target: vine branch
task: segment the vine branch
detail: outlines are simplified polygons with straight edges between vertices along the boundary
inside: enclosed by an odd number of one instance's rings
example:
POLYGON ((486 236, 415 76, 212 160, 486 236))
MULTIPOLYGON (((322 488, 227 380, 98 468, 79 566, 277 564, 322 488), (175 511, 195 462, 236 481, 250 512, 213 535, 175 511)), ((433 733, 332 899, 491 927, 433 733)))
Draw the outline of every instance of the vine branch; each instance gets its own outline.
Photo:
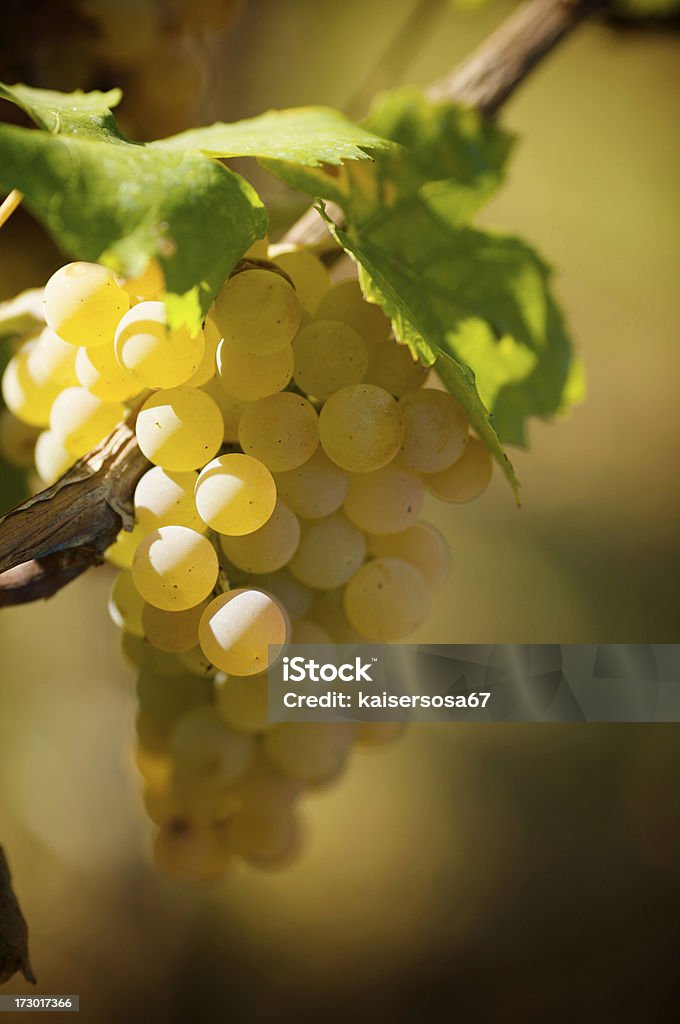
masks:
MULTIPOLYGON (((23 603, 51 596, 89 567, 101 562, 105 551, 122 527, 132 528, 132 491, 148 464, 136 444, 132 416, 51 487, 19 506, 0 520, 0 606, 23 603)), ((461 102, 477 108, 485 115, 493 115, 544 57, 584 19, 606 5, 607 0, 530 0, 515 11, 474 53, 426 91, 430 98, 461 102)), ((284 237, 294 244, 316 245, 327 233, 316 210, 308 210, 284 237)))

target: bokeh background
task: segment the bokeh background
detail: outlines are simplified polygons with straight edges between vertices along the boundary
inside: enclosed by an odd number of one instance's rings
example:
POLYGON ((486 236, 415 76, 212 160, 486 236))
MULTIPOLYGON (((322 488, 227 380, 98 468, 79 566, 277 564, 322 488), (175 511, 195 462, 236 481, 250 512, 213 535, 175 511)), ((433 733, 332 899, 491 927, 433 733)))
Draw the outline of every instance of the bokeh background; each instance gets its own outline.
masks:
MULTIPOLYGON (((189 891, 160 880, 149 863, 150 836, 132 758, 135 707, 134 672, 121 661, 116 630, 105 613, 111 570, 102 567, 43 604, 0 613, 0 831, 30 927, 39 992, 80 992, 86 1021, 371 1020, 396 1022, 447 1017, 490 1021, 663 1019, 670 1003, 677 948, 680 734, 677 726, 417 726, 390 748, 355 756, 342 780, 306 801, 307 840, 299 861, 279 875, 242 868, 218 890, 189 891)), ((529 451, 512 453, 524 488, 521 511, 498 473, 485 497, 469 506, 424 510, 450 539, 454 569, 418 639, 427 642, 677 642, 678 637, 679 360, 677 320, 680 146, 678 125, 679 41, 662 23, 626 29, 600 20, 584 27, 547 60, 503 111, 503 123, 521 136, 505 189, 483 213, 482 222, 518 232, 537 245, 557 269, 556 286, 588 375, 588 400, 562 422, 533 424, 529 451)), ((181 33, 181 19, 154 28, 157 49, 145 75, 130 58, 114 57, 92 27, 66 15, 45 26, 38 51, 6 44, 25 24, 11 2, 1 57, 4 76, 57 87, 129 85, 121 110, 127 131, 139 138, 176 131, 190 124, 248 116, 269 107, 326 102, 360 117, 376 89, 437 78, 471 50, 513 7, 499 0, 469 11, 442 1, 344 0, 343 4, 249 0, 216 31, 181 33)), ((0 233, 0 299, 42 282, 60 259, 40 230, 19 211, 0 233)), ((271 205, 275 236, 304 208, 302 202, 245 161, 241 166, 271 205)), ((3 465, 0 502, 8 508, 18 496, 18 476, 3 465)), ((146 22, 128 9, 129 32, 146 22)), ((25 982, 15 980, 3 992, 26 992, 25 982)))

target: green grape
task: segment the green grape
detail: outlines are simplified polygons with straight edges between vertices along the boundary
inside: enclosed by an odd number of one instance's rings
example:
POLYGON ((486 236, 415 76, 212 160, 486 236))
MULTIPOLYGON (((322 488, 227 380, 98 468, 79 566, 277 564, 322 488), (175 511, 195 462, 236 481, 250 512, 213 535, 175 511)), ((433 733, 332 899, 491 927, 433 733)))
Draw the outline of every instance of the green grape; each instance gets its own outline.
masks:
POLYGON ((47 324, 63 340, 75 346, 92 347, 112 341, 119 320, 129 308, 129 298, 117 284, 113 272, 97 264, 82 262, 75 262, 62 267, 49 278, 44 291, 44 311, 47 324))
POLYGON ((475 499, 483 493, 490 482, 493 468, 492 458, 485 446, 474 437, 469 437, 463 454, 452 466, 439 472, 427 474, 423 477, 425 485, 430 492, 442 501, 453 503, 465 503, 475 499))
POLYGON ((188 527, 198 532, 205 532, 206 526, 200 517, 195 505, 194 494, 198 473, 194 471, 180 473, 167 471, 156 465, 141 477, 134 492, 134 505, 136 520, 145 531, 150 531, 166 525, 176 525, 188 527))
POLYGON ((270 259, 286 273, 293 283, 300 303, 304 310, 313 315, 319 303, 331 286, 330 273, 321 260, 311 250, 280 243, 270 248, 270 259))
POLYGON ((229 784, 243 774, 249 762, 252 750, 252 739, 245 734, 229 728, 222 720, 213 706, 198 706, 182 716, 174 727, 171 738, 171 749, 178 774, 187 776, 191 780, 207 781, 213 788, 229 784))
POLYGON ((115 541, 105 552, 105 560, 120 569, 131 569, 133 558, 138 545, 148 532, 136 524, 131 531, 121 530, 115 541))
POLYGON ((136 436, 141 451, 150 461, 168 471, 187 472, 203 465, 214 456, 221 446, 223 434, 223 419, 217 404, 202 390, 184 385, 154 393, 144 403, 138 414, 136 422, 136 436))
POLYGON ((241 453, 230 453, 210 461, 200 473, 195 488, 196 507, 203 521, 217 532, 230 536, 240 536, 251 533, 263 526, 273 513, 276 502, 276 486, 269 470, 258 460, 241 453))
POLYGON ((268 691, 268 675, 264 673, 252 676, 222 676, 216 683, 215 691, 216 709, 221 719, 231 728, 243 733, 254 734, 266 731, 269 726, 268 691))
POLYGON ((286 569, 275 572, 267 577, 267 588, 279 601, 285 609, 290 619, 294 621, 307 613, 314 597, 314 592, 293 577, 286 569))
POLYGON ((132 572, 135 584, 140 593, 148 603, 167 611, 181 611, 192 608, 208 597, 216 583, 219 566, 216 552, 209 540, 197 532, 186 527, 170 525, 162 527, 148 534, 139 544, 135 552, 132 565, 132 572))
POLYGON ((335 285, 324 295, 316 309, 316 318, 321 319, 339 320, 348 324, 356 330, 366 343, 380 342, 388 338, 392 326, 378 305, 368 302, 363 296, 358 282, 353 279, 342 281, 335 285))
POLYGON ((394 396, 399 398, 421 387, 427 377, 429 369, 413 357, 407 345, 390 339, 369 346, 369 356, 368 367, 365 377, 366 382, 380 386, 394 396))
POLYGON ((283 392, 259 400, 248 405, 241 415, 239 426, 239 440, 244 452, 258 459, 273 472, 281 472, 294 469, 310 459, 319 445, 319 419, 313 406, 304 398, 289 392, 283 392))
POLYGON ((248 403, 227 394, 222 386, 220 378, 216 375, 202 386, 202 390, 214 400, 220 409, 223 420, 223 439, 225 443, 238 443, 238 427, 241 415, 248 403))
POLYGON ((106 402, 81 387, 70 387, 60 392, 53 404, 50 413, 50 429, 61 441, 68 452, 77 458, 82 457, 100 442, 125 418, 126 409, 120 402, 106 402))
POLYGON ((213 829, 203 826, 193 825, 187 822, 174 820, 159 831, 154 844, 153 853, 154 864, 159 873, 171 880, 182 883, 205 884, 213 883, 223 878, 231 866, 231 858, 229 853, 219 841, 213 829))
POLYGON ((346 764, 354 738, 354 728, 350 723, 335 723, 315 722, 311 723, 284 723, 277 726, 266 734, 263 742, 265 754, 274 767, 283 774, 308 783, 318 783, 327 782, 341 774, 346 764))
POLYGON ((165 290, 165 282, 163 270, 158 260, 151 259, 142 273, 130 278, 126 278, 115 274, 117 284, 129 295, 141 299, 156 299, 161 297, 165 290))
POLYGON ((193 675, 203 678, 211 678, 215 676, 217 669, 213 664, 207 660, 199 644, 187 651, 180 652, 179 659, 182 665, 193 675))
POLYGON ((421 478, 413 472, 393 465, 389 465, 372 473, 356 474, 351 477, 348 494, 344 506, 345 513, 350 521, 361 530, 375 534, 389 534, 404 530, 415 522, 422 506, 425 492, 421 478))
POLYGON ((205 656, 222 671, 234 676, 251 676, 266 671, 282 652, 289 630, 287 615, 276 599, 262 590, 240 588, 230 591, 214 599, 205 611, 199 627, 199 640, 205 656))
POLYGON ((345 588, 344 605, 347 616, 353 627, 368 639, 377 642, 392 642, 400 640, 412 633, 426 619, 430 605, 430 596, 423 576, 408 562, 394 558, 380 558, 368 562, 354 575, 345 588))
POLYGON ((333 640, 329 632, 312 620, 304 619, 298 619, 292 626, 291 644, 332 644, 333 640))
POLYGON ((102 345, 93 349, 79 348, 75 351, 75 369, 78 383, 92 394, 107 401, 126 402, 141 392, 142 385, 139 379, 119 364, 112 346, 102 345))
POLYGON ((283 567, 295 553, 300 539, 300 525, 296 516, 282 500, 277 500, 273 513, 264 525, 251 533, 241 536, 220 536, 220 543, 222 550, 232 564, 238 568, 249 573, 259 574, 273 572, 283 567))
POLYGON ((377 557, 394 557, 408 562, 421 572, 428 586, 433 589, 441 585, 448 576, 450 569, 450 552, 444 536, 432 524, 418 521, 401 532, 368 537, 368 549, 370 554, 377 557))
POLYGON ((323 449, 319 447, 309 460, 300 466, 287 472, 274 474, 278 493, 296 514, 304 518, 315 519, 322 518, 337 510, 344 503, 349 487, 349 476, 327 457, 323 449))
POLYGON ((299 546, 288 567, 293 576, 309 587, 322 590, 333 589, 342 585, 357 571, 364 561, 366 546, 364 535, 351 524, 341 512, 336 512, 326 518, 305 523, 302 530, 299 546))
POLYGON ((36 442, 40 435, 38 427, 32 426, 18 419, 8 409, 1 409, 0 414, 0 452, 5 460, 15 467, 22 468, 27 468, 33 465, 36 442))
POLYGON ((28 342, 9 360, 2 376, 2 395, 6 406, 16 418, 29 425, 39 427, 49 426, 51 407, 60 391, 60 385, 52 379, 35 378, 28 362, 36 342, 28 342))
POLYGON ((295 361, 294 379, 299 389, 323 401, 342 387, 360 383, 364 378, 368 365, 368 352, 363 339, 352 327, 342 321, 324 320, 315 320, 302 328, 296 337, 293 346, 295 361))
POLYGON ((360 384, 346 387, 334 393, 326 402, 319 417, 319 433, 322 447, 331 460, 344 469, 354 472, 369 472, 383 467, 398 453, 404 434, 404 426, 402 414, 395 399, 383 389, 371 384, 360 384))
POLYGON ((108 608, 110 616, 115 625, 136 637, 144 637, 145 633, 142 619, 145 603, 135 585, 130 570, 125 570, 118 574, 111 589, 108 604, 108 608))
POLYGON ((198 644, 198 627, 200 619, 206 605, 206 601, 182 611, 167 611, 150 604, 143 605, 142 618, 143 634, 149 643, 160 650, 177 654, 189 651, 198 644))
POLYGON ((32 377, 37 381, 44 383, 50 381, 64 387, 79 384, 76 369, 76 359, 77 349, 54 333, 49 327, 45 327, 42 331, 29 351, 27 364, 32 377))
POLYGON ((407 722, 361 722, 356 725, 356 743, 358 747, 374 747, 392 743, 403 736, 407 727, 407 722))
POLYGON ((446 469, 460 459, 464 452, 468 437, 469 422, 461 405, 449 393, 430 388, 412 392, 405 396, 399 403, 405 423, 405 432, 399 459, 408 467, 422 473, 432 473, 446 469))
POLYGON ((244 401, 255 401, 283 390, 292 379, 294 361, 292 345, 288 345, 271 354, 262 356, 245 354, 234 349, 222 339, 217 352, 217 365, 222 387, 229 394, 244 401))
POLYGON ((298 330, 301 319, 301 308, 293 287, 277 272, 259 269, 241 271, 227 280, 214 301, 210 314, 222 338, 234 349, 249 355, 271 355, 290 344, 298 330))
POLYGON ((115 355, 121 367, 134 374, 143 385, 150 388, 172 388, 185 383, 195 374, 201 363, 205 350, 205 343, 202 330, 192 336, 185 327, 170 329, 167 325, 165 304, 160 301, 143 301, 132 307, 120 320, 115 332, 115 355))
POLYGON ((193 375, 188 379, 187 384, 194 387, 202 387, 215 377, 217 370, 217 351, 221 341, 221 337, 210 319, 206 319, 203 331, 204 343, 204 351, 202 359, 193 375))

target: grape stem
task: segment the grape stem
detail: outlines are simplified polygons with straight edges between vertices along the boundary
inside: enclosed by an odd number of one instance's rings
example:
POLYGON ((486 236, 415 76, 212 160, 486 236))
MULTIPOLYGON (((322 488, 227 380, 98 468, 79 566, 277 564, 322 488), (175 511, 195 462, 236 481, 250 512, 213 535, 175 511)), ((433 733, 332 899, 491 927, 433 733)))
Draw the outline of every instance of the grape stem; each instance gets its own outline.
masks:
MULTIPOLYGON (((97 447, 74 466, 59 481, 0 519, 0 607, 49 597, 91 566, 97 564, 121 528, 132 524, 132 495, 137 481, 148 466, 135 441, 133 415, 97 447)), ((431 84, 427 90, 429 98, 466 103, 487 116, 494 115, 540 61, 583 20, 607 5, 607 0, 528 0, 447 76, 431 84)), ((328 237, 324 223, 315 209, 309 209, 288 231, 283 241, 300 245, 316 245, 328 237)), ((340 212, 328 203, 328 212, 337 223, 343 219, 340 212)))
POLYGON ((10 869, 3 849, 0 845, 0 985, 12 978, 20 970, 27 982, 35 984, 36 980, 33 974, 29 958, 27 926, 13 890, 10 869))

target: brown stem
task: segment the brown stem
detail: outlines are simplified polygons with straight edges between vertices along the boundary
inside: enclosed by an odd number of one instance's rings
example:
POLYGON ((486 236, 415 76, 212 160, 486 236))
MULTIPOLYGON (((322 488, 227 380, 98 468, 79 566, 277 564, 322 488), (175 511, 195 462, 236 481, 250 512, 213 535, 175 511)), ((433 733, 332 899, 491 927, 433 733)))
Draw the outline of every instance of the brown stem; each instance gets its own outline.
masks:
POLYGON ((0 984, 7 982, 20 970, 27 982, 35 984, 36 980, 31 969, 28 947, 28 929, 12 887, 10 870, 3 850, 0 845, 0 984))
MULTIPOLYGON (((0 519, 0 605, 17 604, 49 596, 91 566, 100 563, 104 552, 122 527, 131 523, 133 489, 148 464, 136 447, 132 420, 118 427, 101 445, 73 467, 57 483, 0 519)), ((466 103, 489 115, 497 111, 536 65, 551 49, 587 16, 606 5, 606 0, 530 0, 515 11, 475 52, 447 76, 431 85, 427 91, 429 97, 466 103)), ((311 208, 292 227, 284 240, 297 244, 315 245, 328 236, 319 214, 311 208)))

